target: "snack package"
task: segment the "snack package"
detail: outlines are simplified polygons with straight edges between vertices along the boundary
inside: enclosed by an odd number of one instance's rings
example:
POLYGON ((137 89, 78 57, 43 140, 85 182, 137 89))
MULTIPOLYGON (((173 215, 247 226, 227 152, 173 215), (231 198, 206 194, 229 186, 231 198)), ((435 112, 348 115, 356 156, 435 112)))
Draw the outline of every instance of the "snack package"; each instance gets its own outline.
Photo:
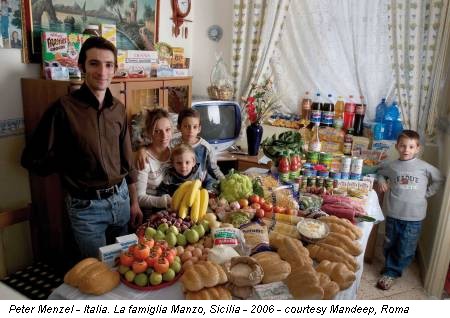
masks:
POLYGON ((253 222, 243 225, 240 229, 244 235, 245 241, 246 249, 250 251, 250 255, 261 252, 266 251, 271 251, 267 227, 265 224, 261 224, 258 222, 253 222))
POLYGON ((240 255, 248 255, 245 246, 245 239, 242 232, 236 228, 230 228, 217 228, 213 229, 211 234, 213 239, 213 248, 217 246, 226 246, 234 248, 240 255))

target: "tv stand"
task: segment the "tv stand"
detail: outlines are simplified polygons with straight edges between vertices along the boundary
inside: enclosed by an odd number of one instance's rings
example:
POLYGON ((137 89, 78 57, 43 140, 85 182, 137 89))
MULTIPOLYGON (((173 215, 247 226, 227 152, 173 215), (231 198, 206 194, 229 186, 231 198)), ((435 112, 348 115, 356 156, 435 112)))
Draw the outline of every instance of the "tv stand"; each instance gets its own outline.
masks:
POLYGON ((229 169, 234 169, 238 171, 244 171, 251 167, 255 167, 267 169, 271 169, 272 162, 265 164, 259 163, 258 160, 264 156, 262 152, 259 153, 258 156, 253 156, 237 154, 231 153, 227 151, 223 151, 225 152, 220 152, 216 154, 216 159, 219 166, 224 174, 228 173, 229 169))

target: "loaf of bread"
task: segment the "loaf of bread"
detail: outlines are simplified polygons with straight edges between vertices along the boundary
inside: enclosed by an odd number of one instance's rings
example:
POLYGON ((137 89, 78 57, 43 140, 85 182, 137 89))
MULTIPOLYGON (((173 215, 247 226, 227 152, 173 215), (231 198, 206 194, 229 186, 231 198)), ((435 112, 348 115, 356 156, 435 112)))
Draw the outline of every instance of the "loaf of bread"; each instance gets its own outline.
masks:
POLYGON ((277 251, 281 258, 289 263, 292 267, 296 266, 313 265, 313 261, 309 255, 309 251, 305 248, 300 240, 293 239, 288 237, 283 240, 281 245, 277 247, 279 251, 277 251))
POLYGON ((351 271, 342 263, 336 262, 332 262, 327 260, 323 260, 316 268, 316 272, 321 272, 329 276, 332 281, 336 282, 339 286, 340 290, 346 289, 352 285, 356 278, 355 273, 351 271))
POLYGON ((198 291, 188 291, 186 294, 186 300, 232 300, 232 298, 231 294, 229 290, 222 286, 214 286, 216 287, 205 288, 198 291))
POLYGON ((334 232, 330 232, 328 236, 321 240, 320 241, 321 243, 325 243, 331 245, 340 247, 350 254, 354 256, 358 256, 362 253, 362 249, 360 243, 357 241, 353 240, 346 235, 341 233, 334 232))
POLYGON ((324 294, 323 288, 320 285, 317 273, 312 266, 306 265, 304 266, 299 266, 293 267, 291 274, 287 278, 284 282, 288 287, 291 294, 295 299, 306 300, 319 300, 323 298, 324 294))
POLYGON ((66 273, 64 277, 64 282, 69 285, 73 287, 78 287, 80 277, 82 277, 88 269, 90 265, 94 264, 99 262, 99 260, 95 258, 85 258, 79 262, 66 273))
POLYGON ((101 262, 94 258, 88 258, 81 261, 72 268, 64 277, 64 282, 74 287, 78 287, 82 293, 97 295, 101 295, 110 291, 116 287, 120 282, 120 274, 116 271, 112 271, 105 263, 101 262))
POLYGON ((291 272, 291 267, 289 263, 282 260, 278 254, 274 252, 261 252, 251 256, 260 264, 263 269, 264 275, 262 281, 263 284, 265 284, 284 280, 291 272))
POLYGON ((239 287, 253 286, 259 284, 262 280, 264 273, 262 267, 254 258, 246 256, 241 256, 237 257, 233 257, 230 262, 227 262, 224 266, 225 271, 227 275, 229 282, 239 287))
POLYGON ((349 221, 348 219, 340 218, 336 216, 330 215, 331 216, 326 216, 319 218, 320 220, 325 222, 330 225, 331 224, 335 224, 343 226, 354 234, 355 238, 351 238, 353 239, 357 239, 361 238, 363 234, 361 229, 356 226, 349 221))
POLYGON ((335 295, 339 292, 340 288, 338 284, 335 282, 331 280, 329 276, 321 272, 317 272, 317 273, 319 280, 319 284, 322 288, 324 293, 323 298, 323 299, 328 300, 334 299, 335 295))
POLYGON ((328 221, 323 221, 328 224, 330 231, 330 233, 339 233, 347 236, 352 240, 356 240, 357 238, 357 236, 349 229, 342 225, 335 223, 328 223, 328 221))
POLYGON ((320 262, 320 261, 327 260, 336 262, 340 262, 346 265, 349 270, 355 272, 359 269, 359 265, 354 257, 339 247, 334 246, 324 243, 318 243, 316 244, 311 244, 307 246, 307 250, 308 249, 312 258, 320 262))
POLYGON ((227 276, 225 272, 220 265, 214 263, 209 261, 200 261, 195 264, 188 267, 182 276, 181 281, 185 290, 188 291, 199 291, 204 288, 213 287, 219 285, 224 284, 228 281, 227 276))

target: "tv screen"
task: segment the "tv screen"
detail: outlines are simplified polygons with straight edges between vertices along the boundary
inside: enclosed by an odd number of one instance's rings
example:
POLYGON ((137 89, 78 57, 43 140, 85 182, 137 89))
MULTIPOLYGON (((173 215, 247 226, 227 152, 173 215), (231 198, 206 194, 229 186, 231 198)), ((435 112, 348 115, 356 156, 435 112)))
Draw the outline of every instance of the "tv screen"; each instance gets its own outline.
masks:
POLYGON ((225 150, 218 148, 228 147, 232 145, 239 136, 241 125, 240 109, 238 104, 234 102, 224 101, 208 101, 206 102, 201 102, 193 103, 192 107, 196 109, 200 113, 201 123, 201 129, 200 136, 211 144, 214 145, 221 145, 224 147, 214 147, 218 150, 225 150))

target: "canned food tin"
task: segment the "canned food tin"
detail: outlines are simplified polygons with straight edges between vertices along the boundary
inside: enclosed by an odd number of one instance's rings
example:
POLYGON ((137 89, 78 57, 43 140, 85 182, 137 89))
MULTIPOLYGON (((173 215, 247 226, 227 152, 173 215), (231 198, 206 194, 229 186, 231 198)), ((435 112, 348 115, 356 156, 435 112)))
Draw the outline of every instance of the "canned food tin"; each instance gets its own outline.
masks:
POLYGON ((313 168, 313 164, 309 163, 304 163, 302 166, 302 168, 307 169, 312 169, 313 168))
POLYGON ((311 169, 311 175, 313 176, 317 176, 317 170, 311 169))
POLYGON ((349 179, 349 173, 347 172, 341 172, 341 179, 349 179))
POLYGON ((321 177, 317 177, 316 180, 316 187, 319 188, 323 188, 324 186, 324 179, 321 177))
POLYGON ((328 168, 332 167, 331 166, 332 161, 333 157, 331 153, 321 152, 319 156, 319 163, 324 165, 328 168))
POLYGON ((320 170, 322 171, 318 171, 318 175, 319 177, 328 178, 329 176, 329 171, 327 170, 320 170))
POLYGON ((307 160, 309 163, 316 164, 319 162, 319 153, 315 151, 308 151, 307 154, 307 160))
POLYGON ((312 176, 312 174, 314 170, 310 169, 304 169, 303 174, 304 177, 308 177, 312 176))
POLYGON ((300 186, 300 191, 305 192, 307 188, 307 182, 308 182, 307 178, 303 178, 302 181, 301 188, 300 186))
POLYGON ((347 156, 342 156, 341 161, 341 172, 351 173, 350 172, 351 168, 352 158, 347 156))
POLYGON ((334 171, 330 171, 329 177, 336 180, 341 179, 341 173, 339 172, 334 171))
POLYGON ((361 174, 359 174, 351 173, 350 175, 350 179, 353 180, 360 180, 361 178, 361 174))
POLYGON ((326 181, 325 186, 327 190, 332 190, 334 186, 334 183, 333 179, 330 178, 326 179, 326 181))
POLYGON ((351 163, 351 171, 349 171, 353 174, 360 175, 362 174, 363 162, 363 158, 353 157, 351 163))

